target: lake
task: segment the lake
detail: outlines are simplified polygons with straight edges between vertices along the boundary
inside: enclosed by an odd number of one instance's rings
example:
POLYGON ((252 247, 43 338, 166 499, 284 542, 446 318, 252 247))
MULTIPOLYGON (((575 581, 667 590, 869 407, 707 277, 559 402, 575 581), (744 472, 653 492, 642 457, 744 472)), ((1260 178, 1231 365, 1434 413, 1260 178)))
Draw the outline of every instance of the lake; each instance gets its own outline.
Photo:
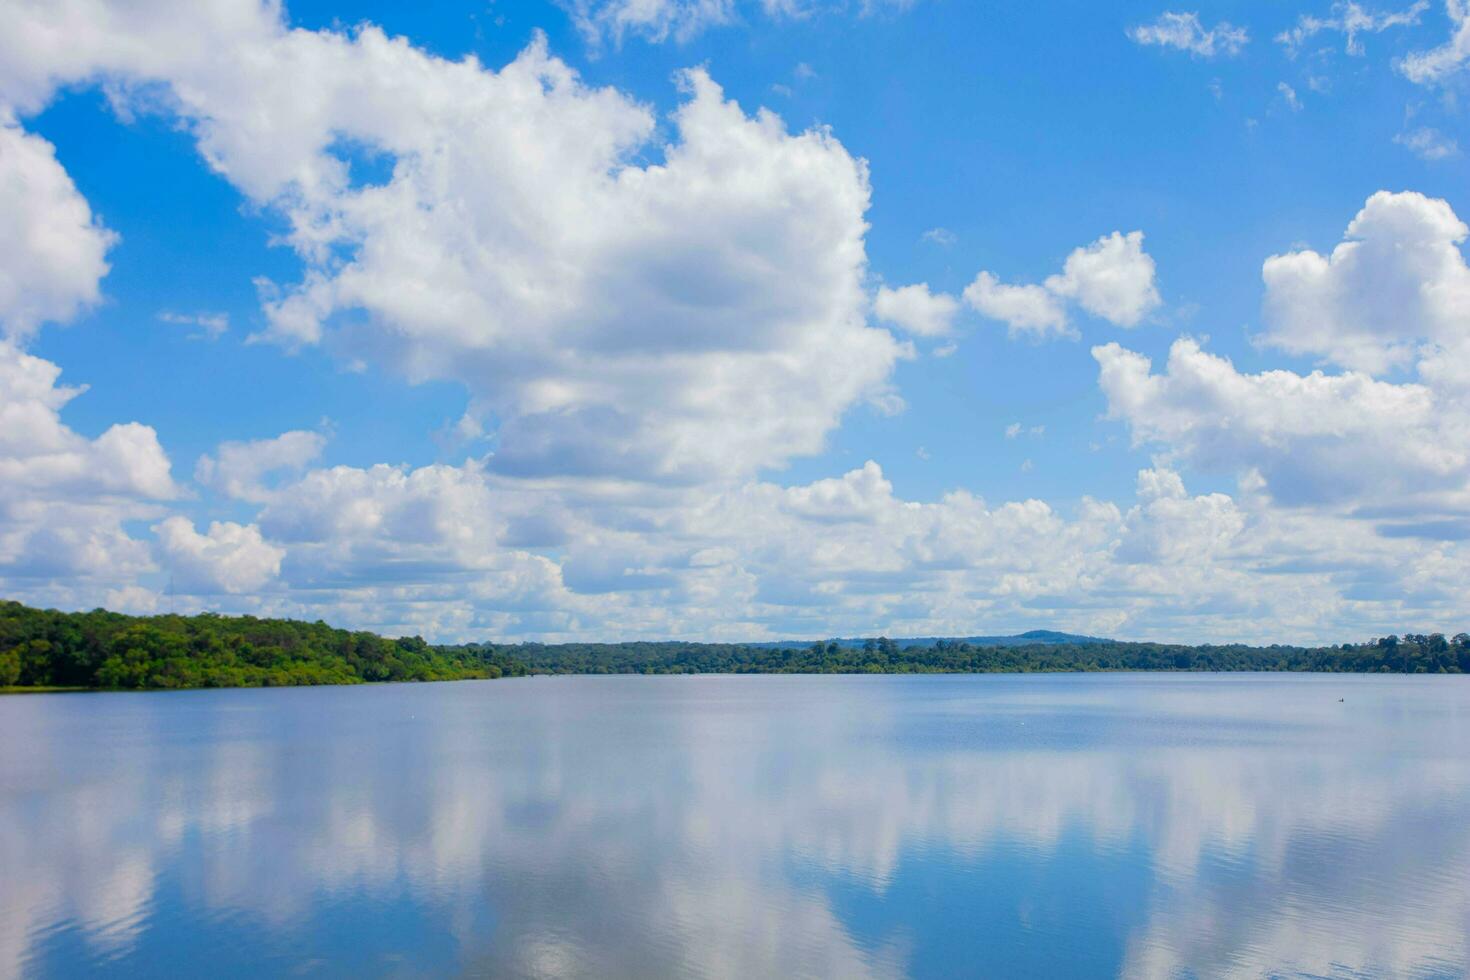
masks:
POLYGON ((1452 977, 1470 969, 1470 677, 1124 674, 1110 675, 799 677, 574 677, 332 688, 0 697, 0 975, 661 977, 1224 976, 1452 977))

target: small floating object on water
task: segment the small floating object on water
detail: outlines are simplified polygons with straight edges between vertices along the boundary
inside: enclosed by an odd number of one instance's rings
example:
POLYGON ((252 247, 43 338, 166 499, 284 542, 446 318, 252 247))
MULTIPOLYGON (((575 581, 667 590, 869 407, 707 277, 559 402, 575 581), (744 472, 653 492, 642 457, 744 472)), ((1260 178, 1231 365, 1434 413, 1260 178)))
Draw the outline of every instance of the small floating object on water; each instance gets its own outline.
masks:
POLYGON ((1343 703, 1345 699, 1340 697, 1339 699, 1339 703, 1343 703))

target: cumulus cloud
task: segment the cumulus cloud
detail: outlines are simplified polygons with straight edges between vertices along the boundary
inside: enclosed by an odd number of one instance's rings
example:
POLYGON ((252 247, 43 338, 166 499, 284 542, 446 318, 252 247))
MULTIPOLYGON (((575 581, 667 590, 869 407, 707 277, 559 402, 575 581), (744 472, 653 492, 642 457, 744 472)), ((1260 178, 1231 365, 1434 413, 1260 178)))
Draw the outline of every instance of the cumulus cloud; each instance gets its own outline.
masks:
POLYGON ((1266 330, 1261 339, 1291 353, 1317 355, 1334 364, 1373 374, 1408 365, 1418 356, 1437 358, 1436 350, 1465 351, 1470 340, 1470 270, 1459 247, 1470 231, 1445 201, 1412 192, 1394 193, 1380 191, 1371 197, 1348 226, 1344 240, 1326 256, 1310 249, 1269 257, 1264 264, 1266 330))
POLYGON ((160 607, 160 594, 145 587, 133 585, 126 585, 115 589, 109 589, 104 592, 104 608, 110 610, 132 615, 149 615, 157 613, 160 607))
POLYGON ((128 533, 126 522, 158 516, 162 504, 179 496, 168 459, 153 428, 136 422, 113 424, 93 439, 74 431, 60 417, 65 406, 86 388, 60 386, 58 365, 27 353, 22 345, 43 323, 68 321, 100 300, 100 281, 108 272, 107 254, 117 237, 102 225, 57 160, 51 143, 18 127, 13 114, 17 93, 6 87, 17 65, 0 60, 0 170, 0 589, 8 596, 61 605, 74 604, 83 590, 94 604, 105 592, 128 599, 132 580, 152 568, 148 546, 128 533))
MULTIPOLYGON (((365 469, 341 466, 311 471, 276 494, 258 517, 264 533, 288 548, 283 575, 293 588, 328 588, 373 594, 386 589, 408 595, 425 588, 440 608, 480 609, 483 614, 531 614, 528 624, 538 624, 547 608, 559 608, 567 615, 592 612, 591 604, 581 604, 567 591, 560 564, 525 548, 568 543, 556 520, 565 506, 552 492, 503 489, 496 493, 483 467, 473 462, 460 466, 433 465, 415 469, 378 465, 365 469)), ((595 535, 584 523, 582 544, 595 552, 598 546, 595 535)))
MULTIPOLYGON (((154 432, 129 423, 90 440, 61 424, 56 367, 7 348, 0 407, 0 569, 9 595, 52 596, 88 569, 112 576, 92 590, 145 609, 138 575, 171 568, 178 588, 235 611, 303 615, 442 638, 823 635, 834 631, 963 632, 1042 621, 1067 628, 1238 637, 1259 623, 1332 638, 1374 618, 1379 601, 1349 598, 1369 573, 1393 579, 1375 592, 1430 618, 1461 600, 1416 572, 1432 565, 1439 583, 1463 580, 1467 559, 1455 543, 1436 541, 1430 558, 1403 515, 1397 539, 1341 516, 1343 508, 1435 498, 1449 508, 1463 484, 1464 430, 1450 393, 1449 331, 1420 333, 1419 384, 1390 384, 1365 375, 1243 375, 1223 360, 1179 345, 1163 375, 1120 347, 1099 348, 1109 406, 1161 455, 1130 503, 1087 500, 1065 512, 1037 499, 992 503, 960 489, 930 501, 902 499, 877 463, 790 488, 757 477, 760 470, 818 450, 843 413, 864 402, 891 406, 890 374, 909 346, 867 323, 866 168, 826 130, 791 133, 777 116, 736 106, 704 71, 689 72, 668 128, 624 92, 587 86, 539 40, 502 69, 435 58, 370 26, 353 32, 290 30, 276 5, 156 3, 99 6, 64 0, 16 11, 0 40, 0 99, 25 114, 42 108, 58 85, 103 81, 119 104, 169 113, 193 135, 205 160, 253 203, 278 213, 305 271, 299 283, 262 284, 269 340, 462 384, 495 452, 457 466, 316 467, 322 436, 307 432, 221 446, 196 467, 197 482, 249 518, 203 524, 160 509, 178 494, 154 432), (1236 496, 1187 493, 1184 464, 1225 468, 1242 477, 1236 496), (388 165, 374 182, 355 177, 349 155, 378 154, 388 165), (1327 502, 1331 514, 1283 513, 1278 502, 1327 502), (125 532, 137 519, 154 526, 152 547, 125 532), (1312 556, 1299 570, 1281 570, 1282 554, 1312 556), (1391 474, 1369 487, 1374 464, 1391 474)), ((1039 285, 1007 285, 982 272, 964 301, 1018 330, 1065 333, 1076 310, 1132 327, 1159 306, 1154 264, 1137 232, 1100 237, 1039 285)), ((927 291, 879 295, 889 313, 933 330, 949 316, 927 291)), ((1360 226, 1361 245, 1380 238, 1424 245, 1412 219, 1360 226)), ((1454 228, 1437 226, 1438 244, 1458 254, 1454 228)), ((1344 332, 1299 342, 1336 351, 1344 332)))
POLYGON ((673 140, 654 145, 655 119, 645 106, 612 89, 589 88, 538 39, 501 71, 433 57, 370 26, 350 35, 287 29, 273 7, 146 4, 98 11, 75 0, 27 10, 13 17, 0 48, 9 65, 0 88, 13 101, 42 101, 48 86, 105 75, 122 95, 137 87, 189 123, 207 160, 254 201, 280 210, 293 229, 287 237, 308 268, 297 285, 265 286, 268 339, 292 346, 324 344, 350 358, 375 360, 416 380, 453 379, 467 385, 502 447, 493 465, 524 475, 580 474, 680 482, 748 472, 818 450, 843 413, 858 402, 891 402, 887 378, 904 349, 889 333, 866 324, 864 216, 869 196, 866 168, 823 129, 791 134, 772 112, 745 113, 701 70, 682 75, 685 99, 673 115, 673 140), (394 165, 385 184, 354 183, 343 143, 384 155, 394 165))
POLYGON ((783 506, 794 513, 821 522, 868 521, 872 519, 877 509, 892 497, 893 485, 885 478, 879 465, 870 459, 859 469, 851 471, 841 477, 819 480, 809 485, 789 488, 784 495, 783 506))
POLYGON ((240 442, 236 441, 221 443, 214 456, 204 455, 196 463, 195 480, 230 498, 259 501, 267 500, 271 493, 263 484, 263 478, 273 473, 301 470, 319 457, 327 441, 325 436, 316 432, 295 430, 270 439, 240 442))
POLYGON ((1360 506, 1366 503, 1406 502, 1422 495, 1462 491, 1470 474, 1470 448, 1465 413, 1424 385, 1383 383, 1361 373, 1301 375, 1283 370, 1241 374, 1228 359, 1204 352, 1196 341, 1185 338, 1174 342, 1164 372, 1153 373, 1149 358, 1113 344, 1093 348, 1111 417, 1129 423, 1136 443, 1161 446, 1195 466, 1239 475, 1246 484, 1260 480, 1275 499, 1290 504, 1360 506))
POLYGON ((241 610, 330 614, 343 622, 455 639, 492 636, 560 638, 663 636, 739 639, 838 632, 953 633, 1039 621, 1077 629, 1128 629, 1163 636, 1263 637, 1289 623, 1307 635, 1336 638, 1409 595, 1426 616, 1440 615, 1458 600, 1448 583, 1467 560, 1456 545, 1439 545, 1435 583, 1409 583, 1425 552, 1419 540, 1375 536, 1373 524, 1307 511, 1282 511, 1260 485, 1245 480, 1239 495, 1189 494, 1178 472, 1162 462, 1141 474, 1132 505, 1085 500, 1068 514, 1036 499, 993 504, 961 490, 927 503, 901 497, 876 461, 841 475, 790 487, 757 480, 712 491, 673 488, 637 494, 574 483, 530 485, 498 476, 479 465, 318 469, 281 488, 256 519, 266 541, 285 550, 277 582, 241 610), (1375 574, 1378 593, 1349 602, 1343 596, 1375 574), (1283 555, 1293 556, 1302 566, 1283 571, 1283 555), (1262 574, 1274 575, 1270 592, 1259 589, 1262 574))
POLYGON ((892 323, 913 334, 925 337, 940 337, 951 332, 954 318, 959 309, 959 301, 946 293, 931 293, 927 282, 892 289, 886 286, 879 288, 874 304, 874 311, 881 320, 892 323))
POLYGON ((1137 483, 1138 504, 1126 515, 1117 552, 1119 561, 1152 565, 1174 565, 1211 559, 1227 554, 1246 525, 1246 514, 1229 495, 1218 493, 1190 497, 1179 474, 1169 470, 1151 469, 1139 472, 1137 483))
POLYGON ((23 339, 46 321, 66 321, 100 299, 99 283, 108 270, 106 255, 116 238, 93 217, 90 207, 56 159, 53 145, 7 121, 5 103, 0 99, 0 331, 13 340, 23 339))
POLYGON ((1111 417, 1128 424, 1136 444, 1158 448, 1169 460, 1235 476, 1244 492, 1261 493, 1276 503, 1375 521, 1376 530, 1388 536, 1447 541, 1461 539, 1470 507, 1470 372, 1465 366, 1470 348, 1470 273, 1459 247, 1469 231, 1446 202, 1414 193, 1375 193, 1349 225, 1344 241, 1326 255, 1307 250, 1269 257, 1264 265, 1266 327, 1262 342, 1347 369, 1341 373, 1274 370, 1248 374, 1187 338, 1174 343, 1164 370, 1155 372, 1148 358, 1114 344, 1093 348, 1111 417), (1375 377, 1397 369, 1414 373, 1412 380, 1392 381, 1375 377))
POLYGON ((186 517, 172 516, 154 526, 161 564, 170 576, 172 587, 177 591, 197 595, 258 592, 278 575, 285 550, 264 540, 258 527, 228 522, 211 522, 206 534, 200 534, 186 517))
POLYGON ((1143 251, 1143 232, 1134 230, 1126 235, 1115 231, 1091 244, 1074 250, 1068 257, 1062 273, 1046 280, 1046 288, 1055 295, 1072 299, 1088 312, 1118 326, 1133 327, 1162 303, 1154 285, 1156 267, 1153 259, 1143 251))
POLYGON ((1076 336, 1076 331, 1071 328, 1064 303, 1046 287, 1029 284, 1018 285, 1002 283, 991 273, 982 270, 963 293, 964 302, 987 318, 1004 322, 1012 335, 1028 333, 1041 337, 1053 334, 1076 336))
POLYGON ((1239 54, 1250 40, 1247 30, 1223 21, 1206 30, 1196 12, 1165 12, 1153 23, 1134 26, 1127 33, 1138 44, 1173 48, 1188 52, 1195 57, 1210 58, 1220 55, 1231 57, 1239 54))
POLYGON ((499 523, 482 471, 472 464, 463 468, 435 465, 412 470, 380 464, 367 469, 340 466, 312 471, 280 492, 262 512, 262 523, 276 539, 291 542, 346 544, 381 542, 448 549, 473 561, 493 551, 499 523))
MULTIPOLYGON (((286 550, 281 566, 282 594, 269 600, 270 607, 284 612, 294 608, 293 594, 310 594, 315 608, 334 607, 344 620, 395 631, 459 637, 479 635, 468 630, 547 635, 571 633, 577 623, 593 634, 618 621, 618 605, 572 592, 565 577, 572 566, 564 550, 574 543, 561 524, 570 505, 557 492, 496 483, 481 464, 469 462, 461 466, 434 465, 418 468, 377 465, 366 469, 342 466, 313 470, 280 488, 258 515, 259 526, 267 539, 286 550), (528 550, 536 547, 557 549, 561 561, 528 550)), ((596 528, 583 517, 574 544, 607 561, 609 551, 599 543, 596 528)))
POLYGON ((85 389, 59 386, 60 368, 53 363, 28 354, 8 342, 0 341, 0 495, 35 493, 54 499, 106 496, 163 500, 178 495, 170 474, 170 464, 152 428, 136 423, 115 424, 95 439, 87 439, 67 427, 59 417, 62 408, 85 389))
POLYGON ((1296 26, 1278 34, 1275 40, 1284 46, 1290 56, 1295 57, 1307 41, 1324 32, 1343 34, 1346 54, 1360 57, 1366 52, 1360 35, 1381 33, 1391 28, 1416 25, 1429 6, 1428 0, 1418 0, 1402 10, 1392 11, 1376 11, 1368 9, 1351 0, 1340 0, 1332 5, 1329 15, 1325 17, 1303 14, 1299 16, 1296 26))
POLYGON ((1470 59, 1470 5, 1464 0, 1445 0, 1445 9, 1452 26, 1451 38, 1443 44, 1430 50, 1412 53, 1399 62, 1398 69, 1411 81, 1421 84, 1438 84, 1443 83, 1459 72, 1470 59))
POLYGON ((0 341, 0 586, 11 596, 50 596, 66 602, 71 584, 96 580, 125 582, 151 567, 146 545, 127 534, 126 521, 157 515, 160 504, 178 496, 168 460, 152 428, 136 423, 115 424, 93 440, 75 432, 60 419, 63 407, 85 389, 59 386, 60 370, 55 364, 24 352, 9 342, 0 341))
POLYGON ((1153 258, 1143 251, 1143 234, 1138 230, 1125 235, 1116 231, 1070 253, 1061 272, 1048 277, 1042 285, 1001 283, 992 273, 982 271, 962 295, 966 303, 984 316, 1006 323, 1010 334, 1029 333, 1038 336, 1056 335, 1075 336, 1065 302, 1072 301, 1088 313, 1121 327, 1135 327, 1162 303, 1155 284, 1156 267, 1153 258))

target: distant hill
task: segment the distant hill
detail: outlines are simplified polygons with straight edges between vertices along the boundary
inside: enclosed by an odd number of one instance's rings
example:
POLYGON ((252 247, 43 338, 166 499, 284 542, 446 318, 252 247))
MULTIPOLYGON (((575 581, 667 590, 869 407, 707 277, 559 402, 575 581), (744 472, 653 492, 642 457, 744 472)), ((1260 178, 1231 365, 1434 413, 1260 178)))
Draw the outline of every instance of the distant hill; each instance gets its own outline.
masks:
MULTIPOLYGON (((1011 635, 999 635, 987 636, 891 638, 898 647, 933 648, 942 640, 954 644, 965 643, 975 647, 1014 647, 1040 645, 1073 644, 1111 644, 1117 642, 1109 639, 1042 629, 1011 635)), ((805 649, 817 641, 813 640, 797 641, 793 640, 750 643, 745 645, 758 649, 805 649)), ((869 640, 878 638, 857 637, 853 638, 836 638, 824 642, 835 642, 844 649, 862 649, 869 640)))

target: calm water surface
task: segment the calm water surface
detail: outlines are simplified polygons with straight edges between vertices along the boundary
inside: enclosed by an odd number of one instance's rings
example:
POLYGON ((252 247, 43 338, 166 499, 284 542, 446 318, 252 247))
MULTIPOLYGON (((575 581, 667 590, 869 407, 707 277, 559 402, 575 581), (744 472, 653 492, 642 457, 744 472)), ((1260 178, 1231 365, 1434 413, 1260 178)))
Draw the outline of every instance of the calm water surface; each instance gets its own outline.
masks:
POLYGON ((0 697, 0 975, 613 976, 1343 976, 1464 976, 1470 963, 1470 678, 1156 675, 1015 677, 557 678, 386 687, 0 697))

